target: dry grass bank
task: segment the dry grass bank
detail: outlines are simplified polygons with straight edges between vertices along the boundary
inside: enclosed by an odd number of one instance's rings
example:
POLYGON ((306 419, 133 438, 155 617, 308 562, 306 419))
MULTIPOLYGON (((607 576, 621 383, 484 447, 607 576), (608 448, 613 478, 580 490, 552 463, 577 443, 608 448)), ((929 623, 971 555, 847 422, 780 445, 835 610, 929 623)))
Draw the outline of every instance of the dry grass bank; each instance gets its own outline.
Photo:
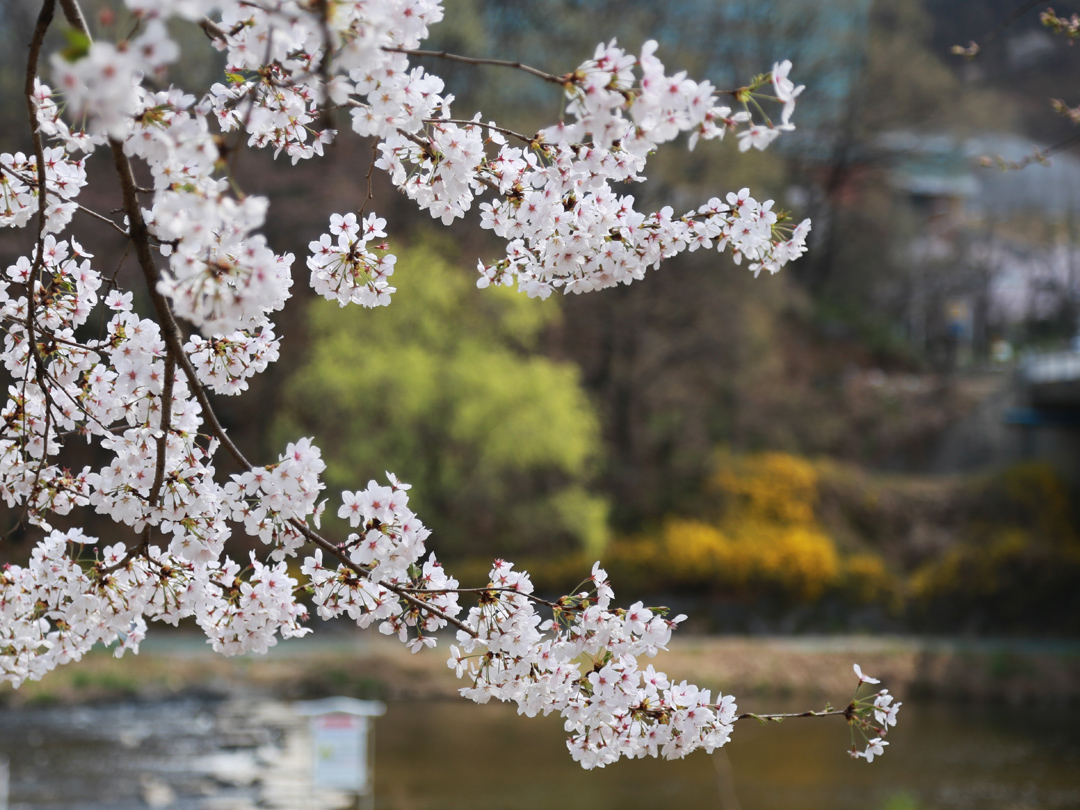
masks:
MULTIPOLYGON (((735 637, 683 637, 654 663, 675 679, 686 679, 739 697, 741 705, 752 710, 767 710, 770 699, 796 698, 841 705, 849 699, 855 683, 851 663, 856 662, 904 699, 941 698, 983 701, 1073 703, 1080 700, 1080 644, 1033 644, 1018 642, 970 642, 900 638, 834 637, 753 638, 735 637)), ((0 701, 8 705, 64 703, 120 699, 155 700, 192 692, 216 694, 261 693, 291 700, 334 694, 394 700, 454 698, 459 684, 445 665, 444 649, 412 655, 397 642, 379 637, 332 636, 282 644, 266 656, 229 659, 214 655, 194 637, 165 637, 150 645, 138 656, 117 660, 101 650, 17 690, 0 689, 0 701)))

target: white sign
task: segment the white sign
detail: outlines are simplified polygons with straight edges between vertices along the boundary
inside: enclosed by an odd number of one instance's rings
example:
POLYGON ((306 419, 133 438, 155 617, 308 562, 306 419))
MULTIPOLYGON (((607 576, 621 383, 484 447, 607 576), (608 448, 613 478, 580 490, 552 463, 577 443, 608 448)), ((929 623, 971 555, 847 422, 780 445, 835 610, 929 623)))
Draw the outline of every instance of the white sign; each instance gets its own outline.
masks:
POLYGON ((370 795, 373 787, 370 772, 371 757, 369 751, 370 718, 380 716, 386 712, 385 704, 375 701, 364 701, 340 697, 296 704, 298 714, 310 716, 313 748, 312 782, 314 787, 333 789, 370 795))
POLYGON ((315 786, 365 794, 369 789, 367 750, 368 718, 342 713, 332 713, 312 717, 313 750, 314 755, 312 779, 315 786))

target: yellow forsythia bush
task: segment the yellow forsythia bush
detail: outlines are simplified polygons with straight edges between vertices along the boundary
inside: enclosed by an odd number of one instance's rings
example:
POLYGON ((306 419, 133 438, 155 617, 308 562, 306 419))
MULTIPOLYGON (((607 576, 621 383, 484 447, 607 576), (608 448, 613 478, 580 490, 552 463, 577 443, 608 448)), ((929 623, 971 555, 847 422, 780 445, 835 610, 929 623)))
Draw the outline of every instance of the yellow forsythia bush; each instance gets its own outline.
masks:
POLYGON ((840 571, 839 555, 830 538, 818 529, 804 526, 781 526, 759 523, 730 535, 709 524, 684 520, 671 520, 665 524, 662 533, 662 552, 655 560, 676 581, 688 584, 705 585, 714 590, 742 591, 748 588, 778 588, 799 599, 814 600, 837 581, 840 571))
POLYGON ((724 457, 724 465, 710 480, 711 487, 724 495, 725 519, 729 521, 744 519, 760 520, 784 524, 814 524, 817 501, 818 472, 810 461, 789 454, 770 452, 742 458, 724 457))

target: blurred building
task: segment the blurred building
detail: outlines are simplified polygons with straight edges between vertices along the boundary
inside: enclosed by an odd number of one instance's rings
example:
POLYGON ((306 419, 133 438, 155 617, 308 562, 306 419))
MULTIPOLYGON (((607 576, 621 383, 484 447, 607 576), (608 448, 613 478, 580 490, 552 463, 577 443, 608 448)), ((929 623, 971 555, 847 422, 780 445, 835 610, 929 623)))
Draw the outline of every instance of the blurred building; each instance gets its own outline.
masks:
POLYGON ((1043 162, 1038 157, 1045 147, 1021 136, 992 133, 970 138, 898 132, 882 136, 877 144, 888 182, 900 203, 914 213, 924 226, 906 248, 912 262, 938 266, 938 272, 949 274, 945 319, 960 310, 981 312, 989 328, 1006 333, 1018 325, 1062 320, 1062 328, 1075 329, 1080 289, 1080 158, 1062 152, 1043 162))

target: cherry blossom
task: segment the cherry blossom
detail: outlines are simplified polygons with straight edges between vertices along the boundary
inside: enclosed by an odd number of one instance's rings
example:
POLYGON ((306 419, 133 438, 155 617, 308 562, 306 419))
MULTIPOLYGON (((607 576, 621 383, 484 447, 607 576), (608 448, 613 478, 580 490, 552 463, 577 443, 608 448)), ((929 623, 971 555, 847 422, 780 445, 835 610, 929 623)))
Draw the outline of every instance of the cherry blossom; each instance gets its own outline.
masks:
POLYGON ((854 672, 860 683, 871 684, 876 684, 881 682, 877 679, 864 675, 859 664, 855 663, 853 667, 854 672))
MULTIPOLYGON (((390 305, 390 295, 396 291, 386 280, 394 271, 396 257, 388 253, 379 256, 367 250, 367 245, 374 240, 385 237, 386 221, 372 214, 359 224, 355 214, 331 215, 329 232, 309 244, 311 255, 306 263, 311 270, 311 288, 329 300, 337 300, 342 307, 351 302, 370 308, 390 305)), ((387 247, 382 244, 375 249, 387 247)))
POLYGON ((875 738, 868 741, 866 749, 862 752, 858 752, 858 756, 865 758, 867 762, 872 762, 875 756, 881 756, 884 752, 884 747, 890 743, 880 738, 875 738))
MULTIPOLYGON (((525 715, 558 713, 564 720, 570 754, 587 769, 641 756, 679 757, 725 745, 739 717, 734 699, 672 678, 643 661, 663 651, 683 617, 639 602, 618 609, 609 578, 597 562, 577 592, 552 601, 537 597, 528 574, 499 559, 481 588, 462 588, 425 547, 430 532, 409 506, 409 485, 387 472, 386 481, 325 498, 322 452, 306 437, 290 442, 272 463, 250 462, 216 418, 212 395, 238 395, 281 354, 273 317, 290 298, 296 262, 263 232, 269 200, 237 192, 229 174, 228 150, 245 145, 296 162, 320 157, 340 125, 376 140, 377 166, 407 198, 445 224, 469 216, 506 243, 496 258, 478 258, 478 286, 513 285, 530 296, 581 294, 635 281, 683 251, 724 250, 754 273, 777 271, 804 253, 809 227, 741 189, 685 210, 640 211, 628 188, 644 181, 649 155, 684 135, 689 149, 734 132, 741 150, 763 149, 788 130, 798 94, 786 60, 744 88, 725 92, 664 65, 653 40, 632 54, 613 41, 597 45, 592 57, 560 77, 517 65, 564 96, 564 115, 531 134, 516 133, 484 118, 455 119, 452 97, 417 49, 444 14, 439 0, 353 0, 323 5, 284 0, 125 0, 135 23, 116 41, 92 41, 73 0, 61 4, 77 34, 62 53, 41 54, 56 0, 45 0, 30 46, 28 122, 34 149, 0 155, 0 226, 28 229, 34 244, 0 276, 4 366, 10 378, 0 418, 0 495, 39 539, 27 561, 0 570, 0 678, 16 686, 81 657, 97 643, 136 653, 150 623, 194 619, 215 651, 228 655, 265 651, 280 640, 311 633, 309 611, 397 637, 416 653, 452 632, 449 665, 464 682, 462 694, 476 702, 510 701, 525 715), (191 22, 200 25, 226 61, 225 78, 200 98, 179 87, 181 50, 171 31, 191 22), (144 281, 142 292, 121 288, 75 239, 85 225, 118 232, 129 242, 144 281), (123 201, 122 217, 80 204, 89 159, 112 163, 123 201), (110 545, 49 521, 89 509, 131 529, 110 545), (108 456, 102 467, 74 469, 67 446, 75 439, 94 441, 108 456), (320 518, 331 500, 352 531, 342 540, 323 536, 320 518), (232 536, 257 537, 262 546, 242 564, 227 555, 232 536), (760 112, 769 103, 782 105, 778 125, 760 112), (153 318, 134 306, 144 292, 151 299, 153 318), (151 186, 137 186, 133 163, 151 186)), ((389 306, 395 293, 387 221, 363 209, 329 213, 327 232, 311 235, 306 263, 313 291, 342 305, 389 306)), ((866 736, 865 760, 880 756, 900 705, 884 690, 836 712, 866 736)), ((854 667, 860 683, 878 683, 854 667)))
POLYGON ((793 65, 788 59, 780 63, 774 64, 771 76, 778 100, 784 104, 781 119, 783 125, 787 125, 795 107, 795 101, 805 88, 801 85, 797 86, 787 77, 793 65))

